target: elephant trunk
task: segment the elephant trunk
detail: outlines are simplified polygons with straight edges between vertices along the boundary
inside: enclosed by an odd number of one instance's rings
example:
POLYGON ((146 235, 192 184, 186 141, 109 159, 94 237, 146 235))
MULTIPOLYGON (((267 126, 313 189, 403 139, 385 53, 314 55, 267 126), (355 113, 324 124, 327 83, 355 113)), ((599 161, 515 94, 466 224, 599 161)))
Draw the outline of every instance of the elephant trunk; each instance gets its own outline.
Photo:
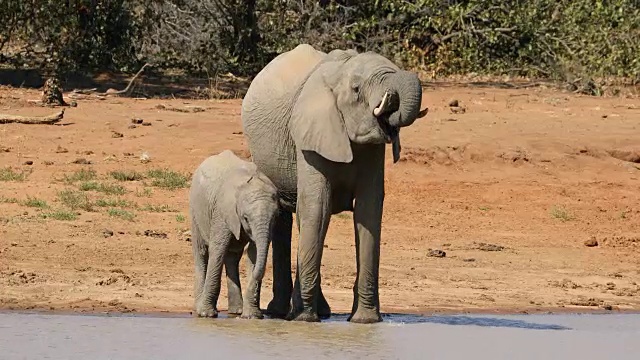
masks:
POLYGON ((420 81, 417 75, 411 72, 405 71, 399 71, 387 79, 389 88, 397 92, 399 102, 397 106, 397 110, 390 114, 388 120, 389 125, 396 128, 405 127, 411 125, 419 117, 422 94, 422 89, 420 81))
POLYGON ((257 281, 261 281, 264 275, 265 271, 269 248, 270 237, 268 230, 262 230, 257 232, 254 240, 256 247, 256 261, 254 267, 252 277, 257 281))

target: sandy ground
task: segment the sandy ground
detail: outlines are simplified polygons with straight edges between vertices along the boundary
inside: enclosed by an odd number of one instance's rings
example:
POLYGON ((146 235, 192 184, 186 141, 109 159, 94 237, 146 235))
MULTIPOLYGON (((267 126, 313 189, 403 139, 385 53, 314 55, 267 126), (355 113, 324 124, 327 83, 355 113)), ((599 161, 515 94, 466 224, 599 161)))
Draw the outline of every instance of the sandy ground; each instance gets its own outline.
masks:
MULTIPOLYGON (((510 90, 492 88, 439 86, 425 89, 423 103, 431 108, 427 117, 402 130, 403 154, 400 163, 392 164, 388 150, 380 280, 380 297, 383 311, 418 312, 449 311, 519 311, 607 309, 640 310, 640 101, 629 98, 598 98, 568 94, 541 88, 510 90), (458 99, 466 112, 452 113, 449 100, 458 99), (444 250, 446 257, 434 257, 430 250, 444 250), (595 239, 597 246, 584 245, 595 239)), ((240 121, 240 101, 137 99, 111 97, 104 100, 79 100, 76 108, 67 108, 61 125, 0 124, 0 183, 0 308, 85 311, 157 311, 188 312, 192 305, 193 269, 188 231, 188 188, 165 189, 148 176, 149 170, 168 169, 188 176, 205 157, 228 148, 247 157, 240 121), (118 181, 109 174, 113 171, 135 171, 145 176, 132 181, 118 181), (73 179, 82 170, 95 170, 97 179, 73 179), (145 123, 131 127, 133 118, 142 118, 145 123), (142 153, 148 153, 150 162, 139 160, 142 153), (73 163, 80 158, 91 164, 73 163), (171 106, 188 112, 170 111, 171 106), (76 220, 59 220, 76 215, 76 220)), ((333 216, 322 263, 323 289, 334 312, 350 311, 355 270, 354 240, 351 213, 333 216)), ((57 111, 27 102, 40 97, 37 90, 0 88, 0 113, 43 115, 57 111)), ((261 297, 264 307, 271 298, 270 262, 261 297)), ((219 309, 227 309, 225 283, 219 309)))

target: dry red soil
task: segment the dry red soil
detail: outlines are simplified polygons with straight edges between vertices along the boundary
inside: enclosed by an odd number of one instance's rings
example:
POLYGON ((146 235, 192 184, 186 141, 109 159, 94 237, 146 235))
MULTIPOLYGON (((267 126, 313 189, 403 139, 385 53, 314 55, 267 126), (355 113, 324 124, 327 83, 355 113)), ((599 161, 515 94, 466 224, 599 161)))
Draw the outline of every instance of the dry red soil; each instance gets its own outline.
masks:
MULTIPOLYGON (((431 108, 428 115, 402 131, 403 152, 401 161, 393 165, 388 151, 380 272, 380 304, 385 312, 585 310, 589 309, 640 310, 640 102, 635 98, 599 98, 575 95, 542 88, 504 89, 438 85, 424 90, 423 105, 431 108), (453 113, 448 103, 456 98, 467 111, 453 113), (445 257, 430 256, 430 250, 444 250, 445 257), (595 240, 598 246, 584 245, 595 240)), ((188 188, 164 189, 147 176, 133 181, 118 181, 109 174, 113 171, 136 171, 144 176, 152 169, 167 169, 189 175, 205 157, 227 149, 248 156, 240 120, 240 100, 140 99, 109 97, 103 100, 79 100, 77 107, 66 108, 64 120, 58 125, 0 124, 0 188, 0 308, 85 311, 164 311, 188 313, 192 305, 193 269, 188 231, 188 188), (70 210, 63 191, 85 200, 85 209, 70 210), (70 178, 82 169, 96 171, 95 183, 70 178), (126 188, 122 195, 104 193, 115 185, 126 188), (141 118, 147 124, 132 126, 131 118, 141 118), (58 220, 64 215, 76 214, 76 220, 58 220), (147 163, 139 159, 144 152, 150 157, 147 163), (73 163, 81 157, 91 164, 73 163), (26 173, 23 180, 12 175, 26 173)), ((323 289, 334 312, 350 311, 355 268, 353 229, 350 212, 333 216, 322 263, 323 289)), ((0 88, 0 112, 21 115, 45 115, 58 111, 28 102, 41 96, 38 90, 0 88)), ((269 267, 263 288, 262 307, 271 299, 271 275, 269 267)), ((225 282, 218 308, 226 309, 225 282)))

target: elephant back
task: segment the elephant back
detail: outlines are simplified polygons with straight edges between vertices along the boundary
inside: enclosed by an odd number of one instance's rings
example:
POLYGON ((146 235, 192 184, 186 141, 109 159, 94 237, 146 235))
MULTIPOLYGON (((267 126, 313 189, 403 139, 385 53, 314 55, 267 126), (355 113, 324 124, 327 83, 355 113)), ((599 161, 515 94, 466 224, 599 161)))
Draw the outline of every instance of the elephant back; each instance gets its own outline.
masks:
POLYGON ((269 101, 274 101, 280 99, 292 99, 291 92, 295 92, 305 80, 311 71, 327 54, 317 50, 307 44, 301 44, 291 50, 283 53, 277 56, 266 65, 256 76, 252 81, 243 101, 243 110, 250 110, 245 108, 245 104, 252 107, 258 103, 269 101))

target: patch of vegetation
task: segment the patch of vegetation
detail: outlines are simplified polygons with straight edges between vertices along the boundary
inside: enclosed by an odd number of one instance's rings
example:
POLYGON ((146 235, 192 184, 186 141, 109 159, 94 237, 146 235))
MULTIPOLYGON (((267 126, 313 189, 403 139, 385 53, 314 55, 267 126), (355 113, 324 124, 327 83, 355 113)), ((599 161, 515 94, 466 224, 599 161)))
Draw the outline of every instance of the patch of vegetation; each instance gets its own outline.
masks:
POLYGON ((100 199, 96 200, 95 205, 101 207, 110 207, 131 208, 135 208, 138 206, 134 203, 123 199, 100 199))
POLYGON ((139 197, 151 197, 152 193, 152 189, 148 188, 144 188, 142 191, 138 190, 136 190, 136 196, 139 197))
POLYGON ((478 209, 482 211, 488 211, 491 209, 487 206, 480 206, 478 209))
POLYGON ((552 217, 560 220, 563 222, 569 221, 574 219, 573 215, 566 209, 564 207, 554 206, 551 210, 551 215, 552 217))
POLYGON ((92 211, 95 209, 93 208, 94 204, 90 200, 88 196, 84 193, 79 191, 69 190, 63 190, 58 193, 58 198, 60 202, 69 208, 73 210, 79 210, 92 211))
POLYGON ((18 171, 20 172, 14 170, 10 167, 6 167, 1 169, 0 170, 0 181, 16 181, 20 182, 26 180, 26 178, 30 175, 31 171, 22 171, 24 170, 18 171))
POLYGON ((179 173, 168 169, 155 169, 148 172, 147 176, 152 179, 151 185, 172 190, 187 187, 189 178, 185 175, 179 173))
POLYGON ((70 184, 74 183, 78 181, 89 181, 97 179, 97 174, 95 170, 91 169, 81 169, 69 175, 67 174, 64 175, 63 180, 65 183, 70 184))
POLYGON ((145 176, 141 173, 132 170, 130 171, 111 171, 110 176, 114 179, 120 181, 136 181, 143 180, 145 176))
POLYGON ((23 205, 36 208, 45 209, 49 207, 49 206, 45 200, 40 199, 36 198, 28 197, 27 200, 22 203, 23 205))
POLYGON ((135 218, 135 214, 126 210, 115 208, 109 208, 107 212, 109 216, 114 217, 120 218, 129 221, 133 221, 135 218))
POLYGON ((123 186, 114 184, 101 183, 93 181, 87 181, 89 182, 84 182, 79 185, 79 189, 82 191, 95 191, 103 193, 109 195, 124 195, 127 191, 123 186))
POLYGON ((172 212, 176 212, 176 210, 172 208, 165 204, 166 205, 159 205, 147 204, 141 209, 144 211, 155 212, 159 213, 172 212))
POLYGON ((16 198, 7 198, 3 196, 0 196, 0 203, 11 203, 15 204, 21 202, 16 198))
POLYGON ((41 217, 48 219, 58 220, 65 221, 72 221, 77 219, 77 217, 76 213, 70 211, 64 210, 55 210, 57 211, 49 212, 41 214, 41 217))
POLYGON ((177 214, 176 217, 176 221, 182 223, 186 221, 186 219, 184 215, 182 214, 177 214))

